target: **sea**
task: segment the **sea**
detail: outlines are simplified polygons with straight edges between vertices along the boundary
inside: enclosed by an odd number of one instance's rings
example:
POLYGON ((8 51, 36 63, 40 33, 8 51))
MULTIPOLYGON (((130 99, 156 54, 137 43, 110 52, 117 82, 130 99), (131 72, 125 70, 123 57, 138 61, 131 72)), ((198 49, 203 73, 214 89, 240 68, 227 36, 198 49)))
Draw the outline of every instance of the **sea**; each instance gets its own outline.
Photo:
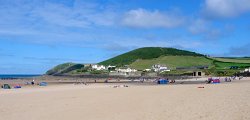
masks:
POLYGON ((34 74, 0 74, 0 80, 3 79, 13 79, 26 78, 38 77, 42 75, 34 74))

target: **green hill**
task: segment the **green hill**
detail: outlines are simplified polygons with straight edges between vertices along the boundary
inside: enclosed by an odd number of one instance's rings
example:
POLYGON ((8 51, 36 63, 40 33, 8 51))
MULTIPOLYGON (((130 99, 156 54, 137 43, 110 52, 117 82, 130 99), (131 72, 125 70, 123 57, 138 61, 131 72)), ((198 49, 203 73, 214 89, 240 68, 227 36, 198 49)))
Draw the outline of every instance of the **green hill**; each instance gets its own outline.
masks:
POLYGON ((226 58, 228 57, 220 58, 209 58, 204 55, 197 53, 184 50, 181 50, 173 48, 151 47, 143 47, 145 48, 140 48, 123 54, 107 60, 99 63, 99 64, 106 65, 114 65, 119 67, 120 66, 128 65, 132 68, 138 69, 139 70, 143 70, 149 68, 151 68, 152 65, 157 64, 162 64, 166 65, 172 69, 174 69, 177 67, 182 67, 203 66, 209 66, 209 68, 224 69, 230 69, 231 66, 237 66, 242 69, 250 66, 250 59, 248 58, 226 58))
POLYGON ((68 73, 74 70, 80 69, 84 67, 85 66, 81 64, 71 63, 66 63, 58 65, 51 69, 46 72, 47 75, 56 75, 61 74, 68 73))
MULTIPOLYGON (((231 66, 236 66, 238 67, 237 71, 239 71, 239 69, 243 69, 247 67, 250 67, 250 58, 226 58, 228 57, 220 58, 210 58, 198 53, 173 48, 151 47, 146 47, 142 48, 136 49, 135 50, 125 53, 115 57, 104 61, 97 64, 108 66, 109 65, 114 65, 118 67, 124 67, 122 66, 127 65, 130 67, 138 70, 142 70, 151 68, 151 66, 157 64, 161 64, 165 65, 173 70, 174 70, 178 67, 183 68, 187 67, 204 66, 208 66, 209 68, 208 72, 217 74, 218 70, 220 72, 230 71, 231 66)), ((47 75, 73 74, 75 73, 80 74, 85 72, 89 72, 89 67, 84 67, 84 65, 82 64, 70 63, 65 63, 57 66, 51 69, 46 72, 47 75)))
POLYGON ((188 51, 184 50, 174 49, 176 48, 171 48, 153 47, 143 47, 145 48, 140 48, 129 52, 107 60, 99 63, 99 64, 104 65, 111 65, 122 66, 131 64, 136 61, 141 59, 142 60, 148 60, 158 58, 162 56, 204 56, 204 55, 193 52, 188 51))

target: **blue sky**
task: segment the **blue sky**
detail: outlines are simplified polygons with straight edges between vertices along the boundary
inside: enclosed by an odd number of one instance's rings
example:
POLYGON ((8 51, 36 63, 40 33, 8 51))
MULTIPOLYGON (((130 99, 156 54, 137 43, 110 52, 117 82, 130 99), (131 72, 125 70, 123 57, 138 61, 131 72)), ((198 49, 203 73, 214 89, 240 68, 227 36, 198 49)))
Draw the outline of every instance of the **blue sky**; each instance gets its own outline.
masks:
POLYGON ((42 74, 50 68, 58 64, 66 62, 89 63, 96 63, 137 48, 150 46, 173 47, 197 52, 214 56, 250 56, 250 43, 249 39, 250 35, 250 0, 156 0, 65 0, 0 0, 0 74, 42 74))

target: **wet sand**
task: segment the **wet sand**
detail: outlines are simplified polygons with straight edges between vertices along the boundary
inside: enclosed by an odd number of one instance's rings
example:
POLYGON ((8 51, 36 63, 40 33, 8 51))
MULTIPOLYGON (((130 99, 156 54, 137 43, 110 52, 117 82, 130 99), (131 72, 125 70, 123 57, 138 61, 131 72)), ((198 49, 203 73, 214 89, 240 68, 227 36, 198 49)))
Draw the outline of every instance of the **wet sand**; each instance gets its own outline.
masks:
POLYGON ((70 84, 55 84, 44 87, 34 86, 27 86, 20 89, 0 90, 0 113, 1 119, 16 120, 70 120, 68 119, 80 120, 84 119, 91 120, 174 120, 250 120, 250 78, 244 78, 244 79, 221 84, 187 84, 165 85, 151 85, 153 86, 128 84, 129 87, 124 87, 120 85, 112 83, 106 84, 92 84, 86 85, 80 84, 76 85, 70 84), (116 88, 113 86, 119 86, 116 88))

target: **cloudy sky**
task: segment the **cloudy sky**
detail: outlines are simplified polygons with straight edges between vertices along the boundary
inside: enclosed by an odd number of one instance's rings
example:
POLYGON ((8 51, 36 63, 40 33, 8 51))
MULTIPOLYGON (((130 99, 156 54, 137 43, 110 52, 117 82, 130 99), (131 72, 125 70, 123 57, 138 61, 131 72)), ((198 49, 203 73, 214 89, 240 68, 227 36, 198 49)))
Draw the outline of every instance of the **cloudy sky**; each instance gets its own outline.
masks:
POLYGON ((136 48, 149 46, 172 47, 193 51, 214 56, 250 56, 250 0, 0 0, 0 74, 41 74, 50 68, 58 64, 66 62, 89 63, 96 63, 136 48))

